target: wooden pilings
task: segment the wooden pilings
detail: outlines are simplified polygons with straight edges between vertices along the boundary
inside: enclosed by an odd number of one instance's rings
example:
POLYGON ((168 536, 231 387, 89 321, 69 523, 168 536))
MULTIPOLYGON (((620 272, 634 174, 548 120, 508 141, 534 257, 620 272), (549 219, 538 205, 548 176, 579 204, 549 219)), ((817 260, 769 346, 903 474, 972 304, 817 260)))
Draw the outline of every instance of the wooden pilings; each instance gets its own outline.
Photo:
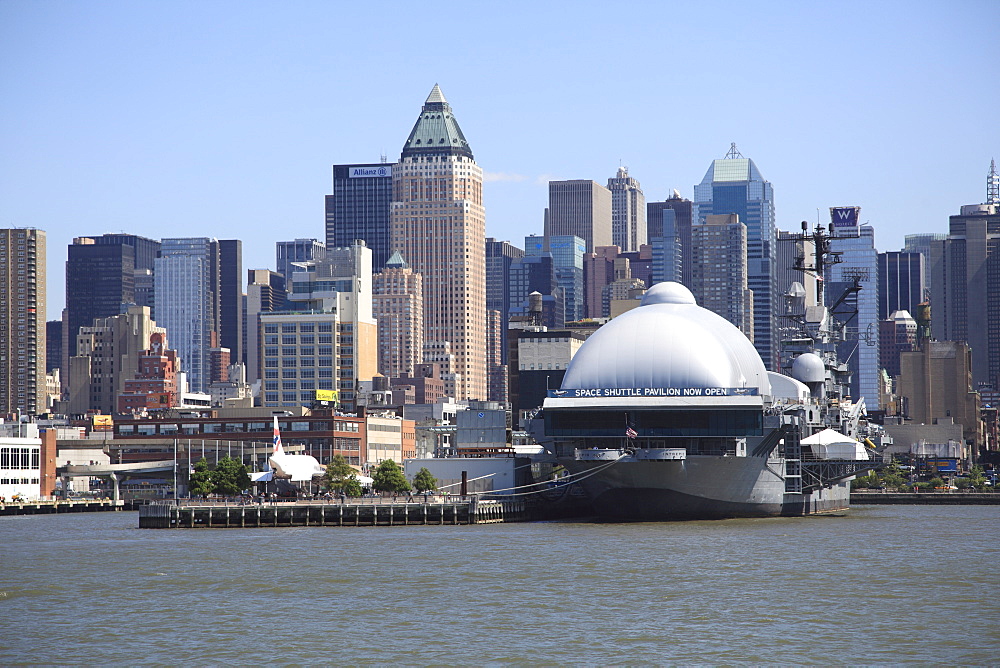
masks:
POLYGON ((495 523, 528 520, 527 506, 523 501, 472 500, 437 503, 347 503, 292 503, 233 505, 187 505, 155 504, 139 507, 139 528, 196 528, 350 526, 461 525, 481 523, 495 523))

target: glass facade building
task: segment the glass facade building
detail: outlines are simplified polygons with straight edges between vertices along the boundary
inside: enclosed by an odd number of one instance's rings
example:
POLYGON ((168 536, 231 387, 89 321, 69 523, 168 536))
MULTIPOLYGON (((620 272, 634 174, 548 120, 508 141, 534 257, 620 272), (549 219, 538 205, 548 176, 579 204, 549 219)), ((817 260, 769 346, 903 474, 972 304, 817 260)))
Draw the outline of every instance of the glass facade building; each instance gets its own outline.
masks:
POLYGON ((904 310, 912 314, 916 313, 916 306, 923 301, 925 288, 923 256, 919 253, 892 251, 878 254, 878 316, 880 321, 888 319, 896 311, 904 310))
POLYGON ((777 367, 777 347, 772 340, 775 324, 777 301, 777 289, 775 272, 776 234, 773 185, 764 179, 753 161, 740 155, 734 145, 726 158, 714 160, 700 184, 694 186, 693 213, 693 224, 704 225, 708 215, 737 214, 747 229, 747 255, 748 285, 753 294, 754 345, 769 371, 777 367))
POLYGON ((583 258, 586 251, 586 245, 583 239, 574 235, 555 235, 548 238, 548 250, 544 252, 544 237, 532 235, 525 238, 525 255, 541 255, 547 252, 552 256, 556 283, 563 292, 566 321, 576 321, 583 318, 585 302, 584 297, 583 258))
POLYGON ((838 346, 838 358, 847 364, 852 373, 851 384, 851 396, 854 401, 864 398, 869 409, 877 409, 879 404, 879 333, 877 253, 874 243, 874 229, 868 225, 861 225, 856 236, 852 231, 851 236, 834 236, 831 240, 831 250, 841 253, 842 262, 827 267, 825 278, 825 299, 827 304, 834 305, 847 289, 857 282, 861 289, 844 300, 838 308, 834 309, 834 316, 843 321, 847 320, 847 340, 838 346), (857 315, 851 318, 850 311, 857 308, 857 315))
POLYGON ((351 246, 358 240, 363 240, 373 253, 373 269, 379 272, 385 265, 392 253, 390 238, 390 207, 393 195, 392 177, 394 165, 385 163, 369 163, 365 164, 345 164, 333 166, 333 194, 326 196, 326 246, 330 248, 351 246))

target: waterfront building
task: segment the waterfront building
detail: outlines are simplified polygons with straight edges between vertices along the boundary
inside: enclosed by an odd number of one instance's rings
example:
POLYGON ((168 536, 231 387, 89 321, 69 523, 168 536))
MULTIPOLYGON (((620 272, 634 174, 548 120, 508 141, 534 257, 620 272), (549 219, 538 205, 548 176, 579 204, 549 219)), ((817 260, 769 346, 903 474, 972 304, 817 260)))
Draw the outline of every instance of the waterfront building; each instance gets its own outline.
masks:
POLYGON ((607 187, 612 196, 612 243, 619 246, 625 252, 639 251, 640 246, 647 243, 647 213, 645 197, 638 181, 629 175, 627 167, 622 166, 618 168, 615 178, 609 178, 607 187))
MULTIPOLYGON (((289 241, 276 241, 276 264, 277 272, 285 279, 285 285, 290 287, 292 276, 295 270, 292 263, 320 261, 326 258, 327 243, 311 238, 302 238, 289 241)), ((353 243, 353 239, 344 245, 348 246, 353 243)))
POLYGON ((752 293, 748 287, 747 259, 747 230, 737 214, 706 215, 705 222, 692 228, 693 268, 693 285, 691 290, 699 306, 718 314, 739 328, 752 342, 754 337, 752 298, 752 293))
POLYGON ((356 240, 363 240, 373 253, 373 268, 380 272, 392 254, 390 213, 393 196, 393 164, 384 162, 378 163, 333 165, 333 195, 326 195, 326 247, 346 247, 354 244, 356 240))
POLYGON ((262 329, 263 406, 306 406, 316 399, 316 390, 337 391, 340 404, 345 410, 354 410, 358 381, 371 379, 377 372, 377 327, 372 311, 372 280, 371 251, 362 242, 347 248, 328 249, 325 260, 298 264, 301 269, 293 274, 289 297, 291 311, 258 314, 262 329))
POLYGON ((920 253, 891 251, 878 254, 878 313, 880 321, 891 318, 894 311, 915 312, 918 304, 925 301, 924 258, 920 253))
POLYGON ((528 327, 524 329, 512 330, 512 354, 517 364, 510 367, 510 400, 512 415, 519 419, 527 411, 534 410, 541 406, 549 389, 559 388, 570 361, 587 337, 583 334, 563 329, 550 329, 543 327, 528 327))
POLYGON ((695 186, 693 221, 694 225, 704 225, 708 215, 737 214, 747 228, 747 253, 748 285, 753 294, 754 345, 768 370, 777 369, 777 342, 772 341, 778 309, 778 291, 775 272, 776 252, 776 233, 773 186, 765 180, 752 160, 743 157, 732 143, 730 150, 723 159, 714 160, 700 184, 695 186))
POLYGON ((366 417, 365 424, 367 447, 367 456, 364 464, 371 468, 375 467, 385 460, 392 460, 401 466, 406 459, 413 459, 416 455, 416 433, 415 423, 411 420, 405 420, 395 416, 379 415, 371 415, 366 417))
POLYGON ((66 399, 60 411, 72 415, 82 415, 89 412, 111 415, 119 406, 118 396, 126 391, 126 381, 132 379, 141 368, 140 360, 150 350, 154 334, 164 335, 166 330, 153 321, 148 307, 128 306, 125 312, 111 317, 95 319, 90 326, 81 327, 76 337, 77 354, 70 358, 66 375, 66 399))
POLYGON ((833 305, 848 291, 848 296, 832 314, 842 321, 847 321, 846 340, 838 345, 838 359, 847 361, 851 374, 851 397, 856 402, 864 398, 871 409, 876 409, 879 396, 879 341, 877 253, 874 242, 874 228, 869 225, 837 226, 836 221, 842 210, 853 210, 854 221, 860 220, 858 207, 831 208, 831 215, 834 221, 834 235, 830 241, 831 250, 840 253, 841 262, 827 265, 825 279, 825 303, 833 305), (853 286, 860 286, 860 291, 854 291, 853 286))
POLYGON ((410 375, 423 358, 423 288, 421 275, 414 272, 397 251, 387 262, 383 270, 373 275, 373 312, 378 328, 378 372, 387 377, 410 375))
POLYGON ((36 414, 46 411, 46 235, 44 231, 30 228, 0 229, 0 356, 3 360, 0 370, 0 416, 18 414, 36 414))
POLYGON ((692 255, 691 235, 692 221, 692 201, 681 196, 676 188, 669 199, 661 202, 647 202, 647 234, 655 257, 658 253, 661 257, 651 283, 672 281, 681 282, 687 286, 691 285, 693 268, 691 259, 692 255))
POLYGON ((272 312, 284 308, 287 299, 286 284, 283 274, 266 269, 250 269, 248 273, 247 295, 245 315, 246 319, 246 378, 252 384, 261 379, 260 343, 261 343, 259 314, 267 312, 272 312))
POLYGON ((0 496, 9 501, 17 496, 26 500, 37 500, 51 497, 55 489, 56 430, 40 429, 36 423, 0 423, 0 496))
POLYGON ((612 245, 612 196, 610 190, 591 180, 549 181, 549 205, 546 211, 545 236, 574 235, 584 240, 587 253, 594 252, 596 247, 612 245))
MULTIPOLYGON (((1000 197, 988 190, 986 203, 962 206, 959 214, 949 218, 949 234, 946 240, 932 242, 932 256, 936 247, 942 261, 933 267, 934 274, 931 281, 932 329, 935 339, 967 342, 972 350, 972 373, 975 386, 984 385, 1000 388, 1000 197)), ((991 165, 991 175, 995 175, 995 167, 991 165)))
POLYGON ((155 259, 155 309, 158 324, 166 329, 183 365, 191 390, 195 392, 205 392, 209 383, 209 349, 218 345, 221 328, 220 252, 218 241, 210 238, 168 238, 161 241, 161 256, 155 259))
POLYGON ((455 358, 455 390, 457 399, 485 399, 487 395, 486 346, 486 310, 485 211, 482 198, 483 175, 450 107, 439 87, 435 84, 402 150, 400 161, 392 168, 393 198, 391 209, 391 244, 422 277, 424 297, 424 344, 438 350, 448 349, 455 358))

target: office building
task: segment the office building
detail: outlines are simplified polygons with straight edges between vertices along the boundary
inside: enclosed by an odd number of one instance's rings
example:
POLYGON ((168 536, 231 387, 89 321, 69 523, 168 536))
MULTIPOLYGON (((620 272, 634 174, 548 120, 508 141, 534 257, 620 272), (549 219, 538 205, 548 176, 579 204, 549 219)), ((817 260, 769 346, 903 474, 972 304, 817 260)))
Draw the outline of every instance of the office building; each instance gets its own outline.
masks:
POLYGON ((919 253, 923 258, 923 283, 925 290, 922 301, 929 299, 933 270, 933 266, 941 261, 941 245, 933 243, 945 240, 949 235, 938 233, 922 233, 922 234, 905 235, 903 252, 910 253, 919 253))
MULTIPOLYGON (((975 386, 984 385, 1000 388, 1000 201, 995 192, 988 190, 986 203, 962 206, 959 214, 949 218, 949 235, 945 240, 932 242, 932 255, 939 253, 942 260, 934 268, 931 284, 932 328, 934 338, 943 341, 964 341, 970 345, 972 358, 972 375, 975 386)), ((991 164, 990 178, 995 178, 995 167, 991 164)))
POLYGON ((155 259, 154 279, 155 283, 155 311, 158 325, 165 328, 178 355, 192 392, 206 392, 209 384, 210 348, 218 346, 221 327, 220 251, 218 241, 210 238, 168 238, 161 241, 161 256, 155 259))
POLYGON ((47 410, 46 373, 46 233, 36 229, 16 228, 12 229, 0 229, 0 359, 0 415, 37 414, 47 410))
POLYGON ((891 251, 878 254, 878 308, 879 320, 883 321, 892 317, 892 313, 899 311, 916 312, 916 306, 924 300, 925 285, 923 281, 923 256, 919 253, 891 251))
POLYGON ((548 253, 552 256, 556 284, 562 291, 565 304, 565 321, 575 321, 583 318, 585 310, 583 261, 586 249, 584 240, 574 235, 554 235, 546 237, 532 235, 525 237, 525 255, 541 255, 548 253))
MULTIPOLYGON (((290 286, 293 274, 296 270, 291 263, 320 261, 325 258, 327 246, 324 242, 309 238, 302 238, 289 241, 276 241, 276 271, 284 277, 286 286, 290 286)), ((345 245, 350 246, 353 240, 345 245)))
POLYGON ((358 383, 370 380, 377 372, 377 327, 372 311, 372 252, 361 242, 346 248, 328 248, 325 260, 304 264, 304 271, 294 272, 289 294, 291 311, 259 314, 263 335, 262 352, 263 406, 307 406, 316 400, 316 390, 337 390, 340 405, 347 410, 354 410, 358 383))
POLYGON ((457 399, 484 400, 487 396, 486 331, 485 211, 482 198, 483 175, 450 107, 439 87, 434 85, 404 145, 399 163, 392 168, 393 196, 391 215, 391 244, 422 277, 424 296, 424 343, 435 349, 448 348, 455 357, 456 371, 462 377, 455 389, 457 399))
POLYGON ((554 261, 550 252, 536 255, 527 255, 512 262, 510 271, 509 298, 511 309, 508 316, 525 314, 531 309, 531 295, 536 294, 543 305, 545 314, 542 324, 549 327, 563 327, 565 320, 565 299, 563 293, 556 280, 554 261))
POLYGON ((612 196, 610 190, 591 180, 549 181, 549 205, 546 211, 545 236, 574 235, 584 240, 587 252, 593 252, 596 247, 612 245, 612 196))
POLYGON ((737 327, 752 341, 754 336, 752 298, 747 281, 747 230, 737 214, 707 215, 704 223, 693 227, 692 232, 693 264, 693 280, 692 293, 699 305, 723 317, 737 327))
POLYGON ((245 363, 244 343, 245 339, 244 329, 245 325, 244 309, 245 295, 242 288, 243 273, 242 264, 242 240, 219 240, 220 268, 219 276, 220 284, 220 333, 218 346, 229 349, 231 362, 241 364, 245 363))
POLYGON ((373 310, 378 329, 378 373, 390 378, 413 374, 415 369, 423 361, 423 294, 422 277, 413 271, 397 251, 388 261, 383 270, 373 276, 373 310))
POLYGON ((647 211, 645 197, 638 181, 629 175, 627 166, 618 167, 616 176, 608 179, 607 187, 612 196, 612 243, 619 246, 625 252, 639 251, 640 246, 647 243, 647 211))
POLYGON ((505 241, 498 241, 492 238, 487 238, 485 246, 486 262, 486 310, 499 312, 501 320, 501 354, 502 364, 506 364, 507 357, 506 346, 507 321, 511 305, 509 299, 510 268, 513 261, 524 256, 525 251, 505 241))
POLYGON ((692 279, 691 247, 692 201, 685 198, 675 189, 671 197, 661 202, 647 202, 647 234, 657 260, 657 268, 654 272, 652 283, 671 281, 681 282, 690 288, 692 279))
POLYGON ((838 345, 838 358, 847 362, 852 374, 850 387, 852 400, 859 401, 863 398, 871 409, 877 408, 879 399, 879 340, 877 254, 874 243, 874 229, 869 225, 859 225, 859 207, 840 207, 831 209, 831 217, 834 224, 834 235, 829 242, 832 251, 841 253, 841 262, 827 266, 824 284, 826 304, 834 305, 846 292, 847 296, 833 312, 834 317, 843 322, 847 322, 846 333, 847 340, 838 345), (854 226, 837 226, 841 210, 853 210, 854 226), (853 290, 854 286, 861 287, 857 292, 853 290))
POLYGON ((348 247, 358 240, 363 240, 373 253, 373 269, 380 271, 392 255, 390 213, 393 196, 393 164, 379 163, 333 165, 333 194, 326 196, 326 247, 348 247))
POLYGON ((250 269, 248 273, 247 294, 245 314, 246 328, 246 378, 251 385, 260 379, 260 327, 259 314, 281 310, 285 305, 287 297, 284 275, 267 269, 250 269))
POLYGON ((693 221, 695 225, 704 225, 708 215, 737 214, 747 228, 747 249, 748 285, 753 294, 754 345, 768 370, 777 369, 777 342, 772 342, 772 334, 775 330, 775 317, 779 312, 775 269, 776 253, 776 232, 773 187, 762 176, 753 161, 742 156, 732 143, 730 150, 723 159, 714 160, 701 183, 695 186, 693 221))
POLYGON ((888 319, 880 321, 879 340, 880 352, 879 357, 881 365, 891 379, 895 379, 900 373, 900 357, 903 352, 909 352, 915 350, 917 346, 917 323, 907 310, 897 310, 892 313, 888 319))

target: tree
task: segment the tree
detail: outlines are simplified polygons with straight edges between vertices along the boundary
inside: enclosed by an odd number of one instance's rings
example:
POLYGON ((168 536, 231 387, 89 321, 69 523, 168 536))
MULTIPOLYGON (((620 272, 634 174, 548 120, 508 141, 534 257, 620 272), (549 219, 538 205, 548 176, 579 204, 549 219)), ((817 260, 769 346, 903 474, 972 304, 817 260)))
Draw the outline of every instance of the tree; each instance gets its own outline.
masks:
POLYGON ((979 465, 974 465, 971 470, 968 479, 971 486, 978 490, 984 489, 986 485, 986 479, 983 468, 979 465))
POLYGON ((211 473, 211 481, 214 487, 215 491, 226 496, 234 496, 249 488, 252 483, 246 466, 237 460, 227 456, 219 460, 215 469, 211 473))
POLYGON ((378 465, 373 475, 373 489, 380 492, 404 492, 410 490, 410 485, 407 481, 403 472, 394 460, 385 460, 378 465))
POLYGON ((413 478, 413 487, 418 492, 433 491, 437 489, 437 480, 426 467, 422 467, 413 478))
POLYGON ((360 496, 362 492, 360 483, 354 470, 347 462, 343 455, 338 454, 329 462, 324 475, 324 485, 333 492, 343 493, 347 496, 356 497, 360 496))
POLYGON ((194 472, 190 474, 189 481, 189 495, 194 496, 200 496, 205 498, 214 491, 214 487, 211 474, 208 463, 204 457, 194 464, 194 472))

